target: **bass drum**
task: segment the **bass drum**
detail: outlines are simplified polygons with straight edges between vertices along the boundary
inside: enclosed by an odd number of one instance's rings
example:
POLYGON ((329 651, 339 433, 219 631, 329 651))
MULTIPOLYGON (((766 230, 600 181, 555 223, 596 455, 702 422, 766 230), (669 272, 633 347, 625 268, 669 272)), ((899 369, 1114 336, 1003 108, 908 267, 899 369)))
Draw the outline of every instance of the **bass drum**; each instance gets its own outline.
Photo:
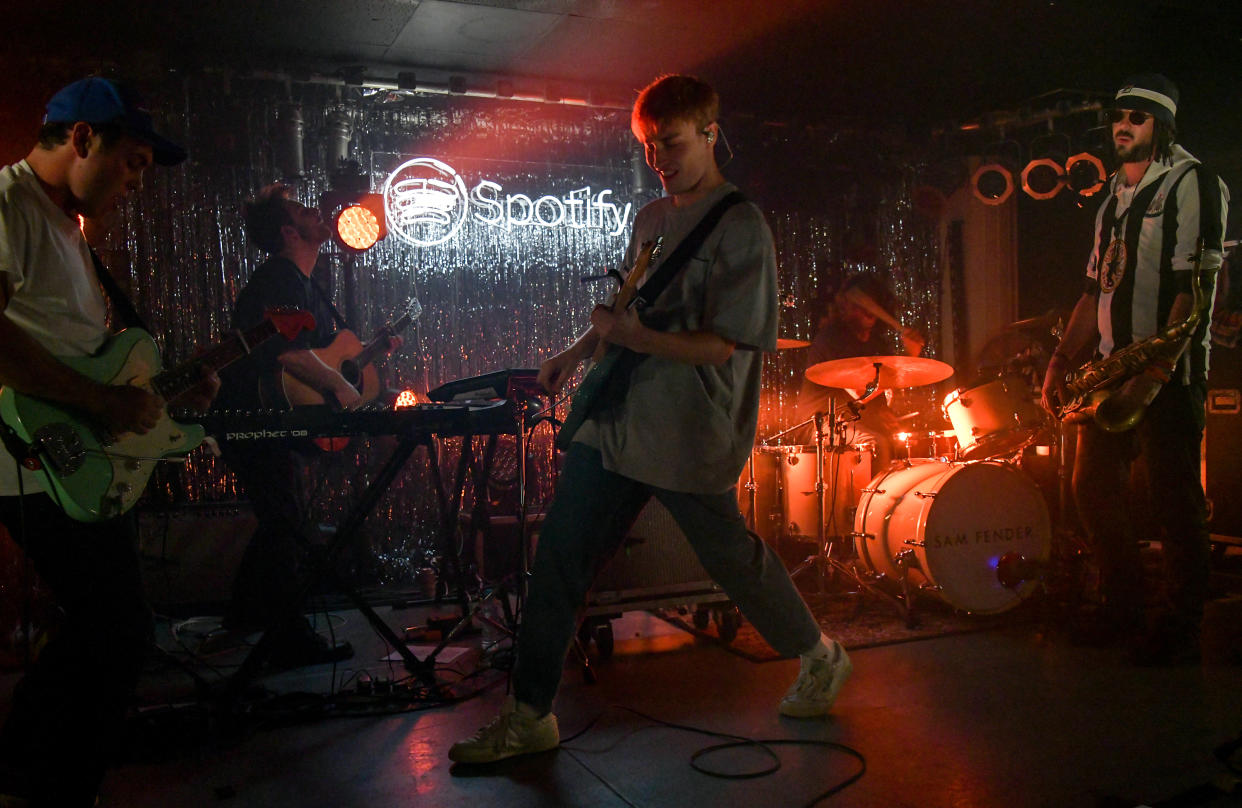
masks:
POLYGON ((1014 590, 1002 585, 997 574, 998 561, 1008 553, 1017 553, 1028 561, 1048 561, 1051 543, 1051 528, 1048 510, 1038 487, 1023 473, 1000 462, 949 462, 930 460, 902 464, 875 477, 863 491, 855 521, 855 548, 862 565, 897 582, 903 573, 897 561, 898 554, 911 550, 913 562, 906 567, 912 585, 924 585, 954 607, 977 614, 999 613, 1018 605, 1036 586, 1027 580, 1014 590))

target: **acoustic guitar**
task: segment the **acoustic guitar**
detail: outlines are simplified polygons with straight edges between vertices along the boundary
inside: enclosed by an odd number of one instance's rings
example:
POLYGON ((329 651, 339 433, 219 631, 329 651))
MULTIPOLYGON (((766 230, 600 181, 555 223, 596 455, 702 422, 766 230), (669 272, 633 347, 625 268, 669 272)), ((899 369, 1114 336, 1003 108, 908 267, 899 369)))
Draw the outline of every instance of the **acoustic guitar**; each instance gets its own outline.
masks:
MULTIPOLYGON (((397 320, 381 327, 371 341, 365 344, 350 330, 344 329, 337 333, 330 345, 310 351, 326 365, 337 371, 358 390, 364 402, 373 401, 379 394, 379 377, 373 362, 389 353, 389 339, 400 333, 422 314, 422 309, 418 300, 412 297, 406 304, 404 314, 397 320)), ((334 396, 329 392, 319 390, 280 369, 278 391, 283 400, 269 403, 273 406, 285 409, 295 406, 337 404, 334 396)))
MULTIPOLYGON (((389 340, 400 333, 422 314, 422 309, 418 300, 412 296, 406 303, 404 313, 400 318, 381 327, 371 341, 365 344, 349 329, 339 331, 328 346, 310 351, 325 364, 338 372, 359 391, 363 404, 373 402, 380 393, 379 376, 373 362, 389 353, 389 340)), ((333 393, 319 390, 282 369, 279 373, 275 406, 284 409, 299 406, 328 404, 334 406, 339 405, 333 393)), ((313 443, 323 451, 334 452, 344 450, 351 443, 348 437, 314 438, 313 443)))

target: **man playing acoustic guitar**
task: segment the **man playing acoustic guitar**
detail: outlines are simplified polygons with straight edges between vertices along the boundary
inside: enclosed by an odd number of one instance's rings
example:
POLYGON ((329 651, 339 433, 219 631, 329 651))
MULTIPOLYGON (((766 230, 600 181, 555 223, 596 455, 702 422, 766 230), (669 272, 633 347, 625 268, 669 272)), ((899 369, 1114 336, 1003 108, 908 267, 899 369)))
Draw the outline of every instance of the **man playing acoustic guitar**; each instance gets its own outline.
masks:
POLYGON ((449 758, 460 763, 485 763, 555 748, 559 743, 557 721, 551 710, 579 610, 596 573, 615 551, 645 504, 653 496, 670 511, 706 569, 778 653, 801 657, 801 673, 779 706, 782 714, 798 717, 825 716, 852 666, 842 646, 823 635, 776 555, 745 527, 733 488, 752 448, 757 422, 762 351, 775 349, 778 315, 776 266, 772 237, 759 208, 734 196, 735 188, 721 175, 713 149, 720 134, 716 91, 698 79, 677 75, 659 78, 640 93, 632 112, 632 129, 667 193, 638 212, 626 258, 630 267, 662 236, 664 258, 645 281, 663 288, 641 309, 596 307, 589 330, 566 350, 542 363, 539 379, 554 394, 602 341, 629 351, 631 359, 617 364, 627 375, 603 385, 605 393, 572 436, 556 496, 542 528, 518 639, 513 695, 493 722, 451 748, 449 758))
MULTIPOLYGON (((302 389, 314 390, 344 409, 353 409, 364 403, 362 394, 338 369, 325 363, 316 352, 333 342, 336 312, 312 276, 322 247, 332 235, 319 210, 290 199, 289 188, 279 183, 267 186, 243 207, 247 237, 270 257, 255 270, 238 297, 233 314, 234 328, 251 328, 272 306, 288 306, 312 312, 318 325, 291 343, 267 343, 220 374, 224 381, 217 403, 218 408, 242 410, 290 406, 281 385, 283 373, 292 377, 302 389)), ((234 580, 231 602, 224 621, 225 628, 239 632, 268 628, 288 612, 297 596, 309 505, 305 487, 308 456, 301 442, 221 443, 222 454, 253 506, 258 523, 234 580)), ((349 658, 354 652, 347 641, 331 647, 300 614, 294 622, 283 626, 271 660, 279 666, 294 667, 349 658)), ((392 337, 388 348, 397 348, 402 340, 392 337)))
MULTIPOLYGON (((107 342, 106 303, 78 217, 102 220, 142 186, 142 174, 153 163, 169 167, 185 160, 186 152, 154 131, 150 114, 131 88, 103 78, 87 78, 67 86, 50 99, 37 144, 25 159, 0 170, 0 386, 66 407, 116 436, 148 433, 165 413, 163 399, 137 386, 101 384, 70 368, 56 357, 91 357, 107 342)), ((63 627, 43 648, 14 693, 10 714, 0 734, 0 805, 92 806, 108 761, 115 756, 127 702, 140 673, 152 630, 151 614, 144 598, 137 553, 126 522, 118 517, 92 523, 72 520, 9 451, 0 446, 0 522, 21 546, 65 613, 63 627)), ((176 402, 191 409, 205 409, 220 382, 212 375, 176 402)), ((9 435, 14 451, 25 454, 9 435)))

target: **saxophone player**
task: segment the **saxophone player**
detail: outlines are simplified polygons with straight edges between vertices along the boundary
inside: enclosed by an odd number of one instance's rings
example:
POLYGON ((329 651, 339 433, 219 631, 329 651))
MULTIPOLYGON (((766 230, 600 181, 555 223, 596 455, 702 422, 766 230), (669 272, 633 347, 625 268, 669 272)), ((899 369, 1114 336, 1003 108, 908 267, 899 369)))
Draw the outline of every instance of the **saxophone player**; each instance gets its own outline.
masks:
POLYGON ((1067 400, 1066 376, 1072 359, 1094 348, 1100 364, 1120 350, 1147 342, 1153 350, 1129 349, 1139 360, 1122 375, 1108 400, 1079 430, 1073 481, 1074 499, 1100 570, 1100 609, 1074 631, 1077 639, 1095 644, 1125 644, 1133 663, 1153 665, 1193 662, 1199 658, 1199 626, 1208 589, 1210 553, 1205 497, 1200 478, 1200 449, 1204 426, 1209 344, 1208 319, 1198 307, 1210 303, 1220 262, 1229 191, 1218 178, 1175 141, 1178 92, 1173 82, 1158 74, 1133 75, 1117 93, 1108 113, 1117 168, 1096 218, 1094 245, 1088 261, 1086 286, 1048 368, 1042 392, 1044 407, 1058 413, 1067 400), (1141 454, 1145 458, 1150 491, 1161 499, 1153 508, 1158 534, 1136 536, 1128 518, 1127 498, 1131 463, 1141 454), (1138 538, 1162 540, 1167 602, 1146 622, 1138 538), (1132 413, 1127 421, 1103 418, 1106 405, 1109 413, 1132 413))

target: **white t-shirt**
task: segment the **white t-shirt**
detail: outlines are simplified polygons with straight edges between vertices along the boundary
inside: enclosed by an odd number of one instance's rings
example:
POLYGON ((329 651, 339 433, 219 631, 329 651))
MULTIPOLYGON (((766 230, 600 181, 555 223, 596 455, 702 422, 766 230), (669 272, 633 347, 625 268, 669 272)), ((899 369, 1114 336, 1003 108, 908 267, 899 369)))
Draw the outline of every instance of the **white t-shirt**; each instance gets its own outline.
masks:
MULTIPOLYGON (((86 243, 77 222, 66 215, 45 193, 29 164, 24 160, 0 170, 0 280, 8 300, 5 316, 57 356, 81 356, 94 354, 108 337, 105 302, 86 243)), ((0 497, 19 494, 16 464, 11 455, 0 444, 0 497)), ((26 492, 42 490, 33 474, 24 471, 26 492)))

